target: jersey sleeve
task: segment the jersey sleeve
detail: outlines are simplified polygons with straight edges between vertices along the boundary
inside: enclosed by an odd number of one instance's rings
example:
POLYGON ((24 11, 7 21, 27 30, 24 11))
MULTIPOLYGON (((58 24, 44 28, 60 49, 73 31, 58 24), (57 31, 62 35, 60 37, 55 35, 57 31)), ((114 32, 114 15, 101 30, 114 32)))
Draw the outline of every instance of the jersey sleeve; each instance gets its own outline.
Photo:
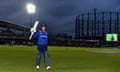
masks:
POLYGON ((46 41, 48 44, 48 33, 46 31, 46 41))
POLYGON ((32 39, 34 39, 38 37, 39 33, 40 32, 37 32, 33 34, 32 39))

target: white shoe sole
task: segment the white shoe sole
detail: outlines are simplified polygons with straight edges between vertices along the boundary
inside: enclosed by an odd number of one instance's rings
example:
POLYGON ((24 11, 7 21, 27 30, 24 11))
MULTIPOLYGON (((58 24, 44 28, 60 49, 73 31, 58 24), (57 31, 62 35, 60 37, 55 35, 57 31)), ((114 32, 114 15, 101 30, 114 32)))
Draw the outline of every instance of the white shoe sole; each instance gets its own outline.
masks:
POLYGON ((46 68, 47 71, 51 70, 51 68, 52 67, 48 66, 46 68))

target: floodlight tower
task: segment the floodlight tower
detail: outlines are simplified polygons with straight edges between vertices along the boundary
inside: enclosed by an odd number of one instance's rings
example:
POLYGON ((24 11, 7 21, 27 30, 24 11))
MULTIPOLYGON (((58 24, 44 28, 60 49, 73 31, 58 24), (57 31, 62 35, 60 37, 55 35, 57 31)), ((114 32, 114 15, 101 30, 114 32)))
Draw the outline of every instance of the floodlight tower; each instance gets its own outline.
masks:
POLYGON ((32 15, 36 13, 36 8, 35 4, 32 3, 28 3, 26 6, 27 12, 30 16, 30 28, 32 24, 32 15))

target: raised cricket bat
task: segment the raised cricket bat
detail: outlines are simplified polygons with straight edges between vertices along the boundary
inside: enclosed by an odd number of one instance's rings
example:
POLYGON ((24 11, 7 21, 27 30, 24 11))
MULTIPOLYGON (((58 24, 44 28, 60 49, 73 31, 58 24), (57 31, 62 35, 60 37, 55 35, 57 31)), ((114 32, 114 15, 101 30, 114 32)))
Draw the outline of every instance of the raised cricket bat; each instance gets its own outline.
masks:
MULTIPOLYGON (((33 28, 35 32, 37 28, 38 27, 39 21, 38 20, 36 21, 35 22, 32 28, 33 28)), ((32 37, 34 33, 34 32, 31 32, 31 34, 29 38, 30 41, 32 37)))

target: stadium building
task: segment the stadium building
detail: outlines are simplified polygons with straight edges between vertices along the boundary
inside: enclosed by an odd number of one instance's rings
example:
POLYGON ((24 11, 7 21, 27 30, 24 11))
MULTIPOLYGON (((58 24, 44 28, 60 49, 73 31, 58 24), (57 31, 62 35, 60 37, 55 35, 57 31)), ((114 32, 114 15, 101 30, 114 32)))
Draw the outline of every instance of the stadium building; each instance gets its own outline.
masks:
POLYGON ((28 39, 29 32, 29 28, 27 28, 27 27, 16 24, 3 21, 0 21, 0 44, 8 44, 13 43, 13 41, 19 42, 17 43, 20 44, 18 43, 22 41, 19 40, 24 40, 28 39), (19 41, 17 41, 18 39, 19 41))
POLYGON ((120 35, 120 17, 119 19, 120 15, 120 12, 114 12, 110 11, 110 12, 99 11, 95 8, 93 11, 85 14, 86 13, 81 14, 77 16, 76 15, 75 30, 75 40, 78 41, 76 42, 80 44, 77 44, 81 46, 81 44, 87 46, 85 45, 92 46, 101 46, 101 45, 105 46, 106 44, 109 45, 117 46, 119 45, 120 35))
MULTIPOLYGON (((16 24, 3 21, 0 21, 0 44, 11 45, 31 45, 36 44, 36 40, 32 41, 31 41, 28 39, 30 34, 30 29, 24 26, 23 26, 16 24)), ((67 35, 66 33, 62 33, 58 34, 59 33, 53 34, 55 33, 49 33, 49 45, 60 45, 61 46, 68 45, 68 41, 72 39, 72 37, 67 35)))
POLYGON ((75 30, 75 37, 76 39, 80 39, 95 40, 105 40, 106 36, 106 34, 117 34, 118 36, 118 40, 120 36, 120 28, 119 30, 120 26, 120 17, 119 19, 120 15, 120 12, 111 12, 97 11, 97 9, 92 10, 94 11, 85 14, 81 14, 76 17, 75 30))

